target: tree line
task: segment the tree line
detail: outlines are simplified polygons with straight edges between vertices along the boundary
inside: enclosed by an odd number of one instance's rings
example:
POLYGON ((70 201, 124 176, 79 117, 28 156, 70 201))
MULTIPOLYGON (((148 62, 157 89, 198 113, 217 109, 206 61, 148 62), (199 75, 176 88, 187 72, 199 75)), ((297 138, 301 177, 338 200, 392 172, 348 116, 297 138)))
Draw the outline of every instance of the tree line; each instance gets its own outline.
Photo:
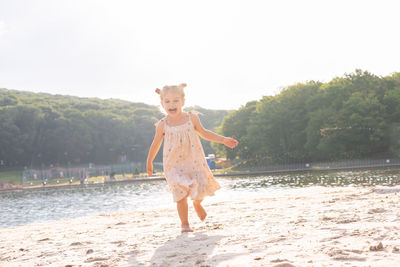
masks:
POLYGON ((242 166, 264 166, 270 164, 281 164, 285 162, 310 162, 389 157, 400 157, 400 72, 384 77, 379 77, 366 71, 357 70, 353 73, 346 74, 342 77, 337 77, 326 83, 315 81, 295 84, 284 89, 278 94, 274 96, 265 96, 258 101, 249 102, 237 110, 230 112, 224 119, 218 130, 221 134, 234 137, 239 140, 240 144, 236 149, 230 150, 218 145, 213 146, 221 154, 225 154, 228 158, 242 161, 242 166))
MULTIPOLYGON (((224 156, 246 167, 259 166, 289 162, 311 162, 369 158, 400 157, 400 73, 380 77, 365 71, 357 70, 353 73, 337 77, 328 82, 311 81, 292 85, 285 88, 277 95, 264 97, 257 101, 251 101, 234 111, 209 110, 198 107, 186 108, 200 111, 202 124, 207 128, 237 139, 241 143, 234 150, 202 140, 206 154, 217 152, 217 156, 224 156)), ((0 89, 0 166, 35 167, 52 164, 61 166, 91 163, 100 164, 108 164, 120 162, 144 162, 154 134, 154 123, 164 116, 158 107, 145 104, 113 99, 84 98, 0 89)), ((155 160, 161 161, 161 152, 155 160)))
MULTIPOLYGON (((163 115, 158 107, 141 103, 133 103, 128 101, 113 99, 84 98, 69 96, 27 92, 14 90, 0 89, 0 167, 36 167, 53 165, 58 166, 78 165, 90 163, 99 164, 110 164, 120 162, 145 162, 148 150, 153 138, 155 129, 154 125, 163 115)), ((205 124, 212 129, 219 125, 227 111, 208 110, 198 107, 194 107, 203 114, 205 124)), ((215 153, 209 143, 205 143, 206 153, 215 153)), ((159 152, 158 161, 162 160, 159 152)))

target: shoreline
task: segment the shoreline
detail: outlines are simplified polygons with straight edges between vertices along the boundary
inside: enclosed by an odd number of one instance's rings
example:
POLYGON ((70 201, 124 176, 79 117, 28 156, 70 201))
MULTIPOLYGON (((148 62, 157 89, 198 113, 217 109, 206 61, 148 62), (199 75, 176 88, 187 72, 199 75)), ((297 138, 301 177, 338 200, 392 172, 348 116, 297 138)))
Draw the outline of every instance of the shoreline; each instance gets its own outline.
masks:
POLYGON ((375 266, 396 267, 400 261, 400 186, 387 187, 375 186, 370 188, 356 187, 314 187, 294 188, 285 192, 269 193, 262 196, 234 198, 228 201, 217 202, 211 197, 204 200, 204 206, 208 213, 206 221, 200 222, 196 215, 190 202, 189 207, 189 221, 196 232, 181 234, 175 207, 171 202, 171 208, 91 216, 48 222, 35 223, 0 229, 0 265, 9 266, 104 266, 215 266, 219 267, 236 266, 274 266, 278 267, 321 266, 375 266))
MULTIPOLYGON (((239 172, 219 173, 212 173, 216 177, 239 177, 264 175, 279 174, 318 172, 343 171, 357 170, 372 169, 377 169, 381 168, 383 169, 395 167, 400 167, 400 164, 378 164, 374 165, 355 166, 332 168, 308 168, 286 169, 258 171, 243 171, 239 172)), ((151 177, 133 179, 119 180, 101 183, 82 184, 76 183, 70 184, 64 183, 66 184, 45 185, 29 186, 20 186, 12 188, 8 188, 4 189, 0 188, 0 194, 3 193, 33 190, 50 188, 60 188, 79 187, 96 186, 108 184, 123 183, 149 182, 154 181, 160 181, 166 179, 162 176, 149 176, 151 177)))

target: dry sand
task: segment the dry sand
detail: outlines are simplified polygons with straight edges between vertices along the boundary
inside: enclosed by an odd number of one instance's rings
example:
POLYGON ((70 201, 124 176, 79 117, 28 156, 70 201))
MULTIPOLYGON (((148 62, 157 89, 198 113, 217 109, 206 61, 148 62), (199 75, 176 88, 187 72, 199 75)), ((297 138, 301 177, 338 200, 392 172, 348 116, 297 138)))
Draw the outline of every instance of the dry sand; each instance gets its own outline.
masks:
POLYGON ((400 187, 325 187, 314 186, 305 188, 288 189, 278 194, 244 198, 217 203, 210 198, 205 201, 205 207, 209 215, 205 223, 200 223, 190 205, 190 219, 195 232, 180 234, 179 220, 173 204, 166 210, 139 211, 120 214, 92 216, 53 222, 38 223, 10 228, 0 229, 0 266, 210 266, 386 266, 400 266, 400 187))

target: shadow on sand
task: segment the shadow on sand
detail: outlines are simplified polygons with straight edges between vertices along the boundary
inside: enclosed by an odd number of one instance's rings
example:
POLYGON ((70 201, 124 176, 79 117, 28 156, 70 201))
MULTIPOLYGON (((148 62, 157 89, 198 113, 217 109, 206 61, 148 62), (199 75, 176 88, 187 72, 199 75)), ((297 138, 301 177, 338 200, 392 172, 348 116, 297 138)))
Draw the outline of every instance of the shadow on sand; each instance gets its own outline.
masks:
POLYGON ((214 266, 221 262, 243 254, 241 253, 227 253, 215 255, 211 257, 210 256, 220 240, 227 236, 215 235, 208 235, 204 232, 195 232, 193 233, 184 233, 178 236, 174 239, 169 240, 155 251, 150 261, 151 262, 140 262, 136 257, 137 251, 133 251, 129 263, 129 267, 140 266, 214 266))

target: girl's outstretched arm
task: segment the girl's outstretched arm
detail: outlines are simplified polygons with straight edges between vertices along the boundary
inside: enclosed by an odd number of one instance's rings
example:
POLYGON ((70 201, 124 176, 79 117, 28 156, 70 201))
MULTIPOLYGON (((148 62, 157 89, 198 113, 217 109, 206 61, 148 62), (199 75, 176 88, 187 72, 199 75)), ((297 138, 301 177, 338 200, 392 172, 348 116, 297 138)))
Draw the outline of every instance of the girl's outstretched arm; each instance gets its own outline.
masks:
POLYGON ((157 154, 161 146, 164 135, 164 121, 160 121, 156 126, 156 132, 152 143, 150 147, 147 159, 147 173, 150 175, 154 174, 153 173, 153 161, 157 154))
POLYGON ((211 131, 206 129, 203 127, 197 114, 190 113, 195 129, 199 134, 201 137, 209 141, 220 143, 221 143, 228 147, 232 149, 238 145, 238 141, 232 138, 219 135, 211 131))

